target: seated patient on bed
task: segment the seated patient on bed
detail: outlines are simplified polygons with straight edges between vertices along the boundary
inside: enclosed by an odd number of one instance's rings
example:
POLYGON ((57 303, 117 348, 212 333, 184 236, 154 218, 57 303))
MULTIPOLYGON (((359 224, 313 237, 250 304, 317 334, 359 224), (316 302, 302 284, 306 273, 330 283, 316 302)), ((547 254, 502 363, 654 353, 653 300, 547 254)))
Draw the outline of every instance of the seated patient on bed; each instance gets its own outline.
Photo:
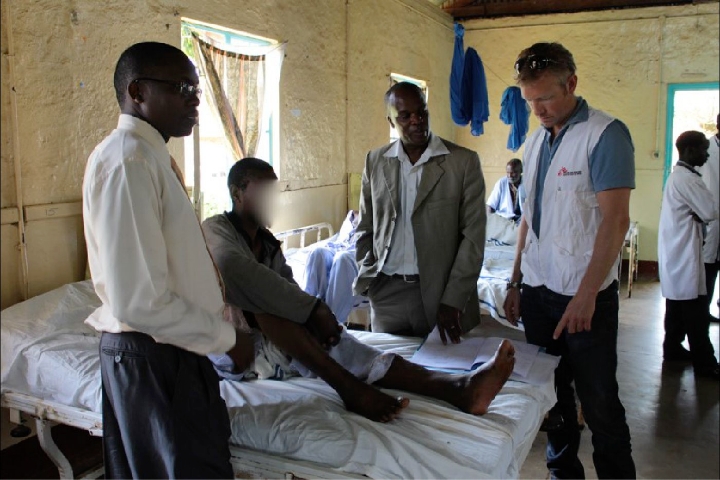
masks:
POLYGON ((228 181, 233 207, 231 211, 207 219, 202 225, 209 250, 224 281, 230 321, 251 328, 255 336, 255 361, 250 365, 236 365, 225 355, 210 357, 221 377, 234 380, 251 379, 281 379, 297 375, 320 377, 336 390, 348 409, 373 420, 390 421, 410 402, 406 398, 387 395, 374 386, 403 390, 444 400, 469 413, 482 415, 508 378, 514 366, 514 347, 507 340, 501 344, 492 360, 475 372, 465 375, 454 375, 428 370, 407 361, 399 356, 381 351, 358 341, 341 326, 325 303, 301 290, 295 282, 278 242, 266 227, 270 225, 271 197, 277 178, 271 166, 262 160, 247 158, 237 162, 230 171, 228 181))
POLYGON ((357 305, 365 299, 361 296, 353 295, 352 286, 358 272, 358 266, 355 258, 356 254, 356 238, 355 234, 359 219, 358 212, 351 210, 348 214, 339 232, 324 245, 313 249, 309 255, 305 270, 306 285, 304 291, 324 301, 335 315, 339 323, 345 323, 353 307, 357 305))

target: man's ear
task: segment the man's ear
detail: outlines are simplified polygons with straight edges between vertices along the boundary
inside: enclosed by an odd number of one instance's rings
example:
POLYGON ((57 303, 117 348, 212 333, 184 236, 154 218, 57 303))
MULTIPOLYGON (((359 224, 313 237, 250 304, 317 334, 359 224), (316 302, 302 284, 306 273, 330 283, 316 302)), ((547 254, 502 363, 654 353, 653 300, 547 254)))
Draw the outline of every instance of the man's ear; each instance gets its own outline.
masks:
POLYGON ((387 118, 387 120, 392 128, 395 128, 395 126, 394 122, 393 122, 391 117, 389 115, 385 118, 387 118))
POLYGON ((131 98, 134 103, 142 103, 143 99, 139 86, 138 82, 131 82, 127 88, 127 95, 131 98))
POLYGON ((567 84, 568 93, 573 95, 575 91, 577 86, 578 78, 576 74, 572 74, 568 79, 567 84))
POLYGON ((233 203, 240 202, 241 202, 241 197, 240 193, 241 193, 240 189, 235 185, 231 185, 230 188, 230 193, 233 203))

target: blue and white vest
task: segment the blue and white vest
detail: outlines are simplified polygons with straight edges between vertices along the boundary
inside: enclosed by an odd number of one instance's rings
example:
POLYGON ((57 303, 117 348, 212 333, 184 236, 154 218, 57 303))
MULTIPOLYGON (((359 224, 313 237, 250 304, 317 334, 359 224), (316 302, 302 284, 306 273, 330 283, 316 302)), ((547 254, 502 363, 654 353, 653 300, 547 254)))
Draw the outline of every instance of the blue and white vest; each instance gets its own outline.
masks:
MULTIPOLYGON (((575 295, 590 263, 595 241, 602 218, 590 175, 590 156, 604 131, 615 119, 598 110, 588 108, 588 120, 569 125, 553 157, 545 180, 542 201, 542 215, 539 240, 532 227, 532 219, 535 212, 535 189, 538 163, 546 131, 543 127, 536 130, 527 141, 525 152, 525 179, 528 193, 523 212, 529 229, 522 255, 523 282, 534 287, 544 285, 555 293, 571 296, 575 295)), ((609 286, 617 277, 617 259, 601 286, 601 290, 609 286)))

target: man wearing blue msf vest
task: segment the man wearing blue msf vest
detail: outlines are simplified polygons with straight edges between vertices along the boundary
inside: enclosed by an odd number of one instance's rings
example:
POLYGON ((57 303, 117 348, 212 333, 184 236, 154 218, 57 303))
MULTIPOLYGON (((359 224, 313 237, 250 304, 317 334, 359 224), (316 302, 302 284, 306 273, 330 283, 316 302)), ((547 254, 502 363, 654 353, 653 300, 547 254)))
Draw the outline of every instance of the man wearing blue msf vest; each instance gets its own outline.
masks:
POLYGON ((548 353, 561 356, 555 379, 558 402, 552 410, 562 419, 559 427, 548 432, 547 465, 553 478, 584 478, 584 469, 577 455, 580 439, 573 386, 574 381, 586 421, 592 432, 594 464, 599 478, 635 478, 635 467, 631 454, 630 434, 623 406, 619 400, 617 379, 618 287, 617 262, 629 223, 629 198, 634 185, 634 149, 628 129, 622 122, 588 106, 584 99, 574 95, 578 80, 573 55, 559 43, 538 43, 522 51, 515 64, 516 78, 523 96, 542 125, 527 139, 524 158, 527 197, 519 229, 515 264, 505 304, 508 319, 515 325, 522 314, 527 342, 547 348, 548 353))

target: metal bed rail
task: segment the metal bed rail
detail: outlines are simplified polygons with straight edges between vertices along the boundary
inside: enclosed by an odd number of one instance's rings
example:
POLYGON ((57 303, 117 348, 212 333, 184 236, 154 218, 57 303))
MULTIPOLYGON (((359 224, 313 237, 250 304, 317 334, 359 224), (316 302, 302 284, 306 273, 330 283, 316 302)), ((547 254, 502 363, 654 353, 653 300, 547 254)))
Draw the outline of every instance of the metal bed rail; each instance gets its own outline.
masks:
POLYGON ((284 231, 280 232, 274 234, 275 238, 283 243, 283 249, 287 248, 288 240, 299 235, 300 248, 303 248, 308 245, 308 234, 315 233, 315 241, 309 243, 314 243, 332 236, 335 232, 331 224, 327 222, 324 222, 284 231), (327 231, 327 237, 322 236, 323 231, 327 231))

